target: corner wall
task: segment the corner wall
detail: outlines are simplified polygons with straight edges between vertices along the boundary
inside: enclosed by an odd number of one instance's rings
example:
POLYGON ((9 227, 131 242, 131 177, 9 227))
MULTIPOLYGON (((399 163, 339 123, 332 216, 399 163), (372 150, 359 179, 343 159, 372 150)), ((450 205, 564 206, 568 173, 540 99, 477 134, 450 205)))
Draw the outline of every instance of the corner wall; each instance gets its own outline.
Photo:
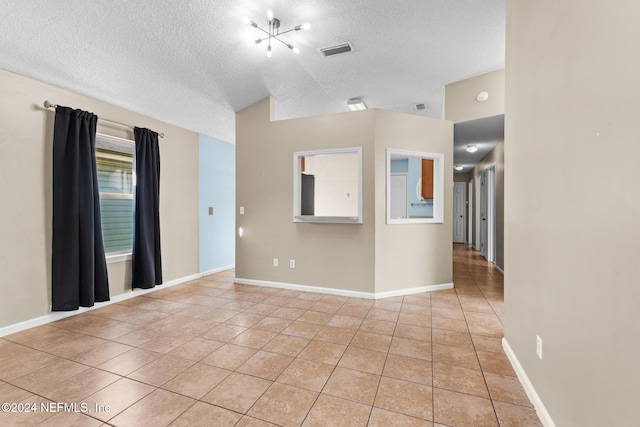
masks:
MULTIPOLYGON (((175 126, 21 76, 0 69, 0 189, 0 290, 3 296, 0 302, 0 327, 44 316, 50 313, 51 281, 52 150, 54 111, 43 109, 42 104, 45 99, 55 103, 90 111, 105 119, 152 129, 165 134, 165 138, 160 140, 161 173, 160 190, 160 215, 164 281, 170 281, 198 273, 198 134, 175 126)), ((111 297, 131 291, 130 261, 108 264, 111 297)), ((98 131, 116 136, 132 138, 132 132, 99 124, 98 131)))
POLYGON ((199 265, 200 272, 205 273, 232 266, 235 262, 235 146, 231 144, 203 135, 199 135, 199 151, 198 155, 199 169, 199 265), (213 215, 209 214, 209 207, 213 207, 213 215))
POLYGON ((293 152, 300 151, 354 147, 363 147, 363 165, 373 164, 373 135, 374 111, 370 110, 271 122, 273 115, 272 98, 267 98, 236 114, 236 205, 245 208, 245 215, 240 215, 236 209, 236 225, 243 228, 243 237, 236 236, 236 278, 303 285, 370 293, 374 292, 374 170, 364 165, 363 188, 363 224, 314 224, 293 222, 293 152), (295 269, 289 268, 289 259, 296 259, 295 269), (279 267, 273 267, 273 258, 279 258, 279 267))
POLYGON ((640 157, 638 103, 640 92, 640 27, 638 23, 640 3, 632 1, 519 1, 507 0, 506 103, 505 198, 505 337, 551 417, 557 426, 638 426, 640 330, 640 290, 638 272, 640 229, 640 188, 637 163, 640 157), (543 339, 543 358, 536 357, 536 334, 543 339))
POLYGON ((453 122, 385 111, 376 110, 375 127, 375 158, 376 182, 375 195, 376 199, 375 232, 375 289, 376 293, 419 287, 449 284, 453 282, 452 274, 453 194, 453 122), (444 201, 443 224, 386 224, 386 148, 432 153, 444 154, 444 201))

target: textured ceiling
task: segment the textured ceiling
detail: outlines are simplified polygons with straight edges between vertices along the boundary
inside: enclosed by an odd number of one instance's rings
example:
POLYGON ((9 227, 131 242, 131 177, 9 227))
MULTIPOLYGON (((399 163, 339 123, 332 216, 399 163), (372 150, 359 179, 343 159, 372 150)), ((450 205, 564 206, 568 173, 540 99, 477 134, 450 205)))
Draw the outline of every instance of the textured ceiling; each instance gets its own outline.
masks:
POLYGON ((235 142, 234 113, 270 95, 276 100, 276 119, 282 119, 346 111, 347 98, 362 97, 369 107, 441 118, 444 85, 504 67, 505 31, 504 0, 201 0, 181 1, 159 0, 0 0, 0 68, 39 80, 229 142, 235 142), (243 15, 265 26, 268 8, 281 20, 283 30, 305 22, 311 23, 311 30, 288 34, 282 37, 301 49, 297 56, 283 45, 275 44, 272 58, 266 58, 266 45, 249 45, 261 33, 242 22, 243 15), (324 58, 317 49, 348 41, 353 44, 353 53, 324 58), (424 102, 429 108, 418 113, 413 106, 424 102))
POLYGON ((490 117, 454 124, 454 164, 464 167, 459 173, 466 173, 470 171, 476 163, 487 155, 494 148, 496 144, 504 139, 504 115, 499 115, 490 117), (475 153, 470 153, 465 150, 468 145, 476 145, 478 149, 475 153))

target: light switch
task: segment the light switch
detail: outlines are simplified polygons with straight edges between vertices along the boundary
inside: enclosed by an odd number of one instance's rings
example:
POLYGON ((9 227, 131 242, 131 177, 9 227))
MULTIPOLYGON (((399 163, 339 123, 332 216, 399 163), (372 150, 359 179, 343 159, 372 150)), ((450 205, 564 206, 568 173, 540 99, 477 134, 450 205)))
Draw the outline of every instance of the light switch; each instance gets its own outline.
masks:
POLYGON ((239 211, 240 215, 244 215, 245 211, 244 207, 242 205, 239 209, 239 211))
POLYGON ((213 215, 214 211, 214 208, 213 207, 209 207, 209 215, 213 215))

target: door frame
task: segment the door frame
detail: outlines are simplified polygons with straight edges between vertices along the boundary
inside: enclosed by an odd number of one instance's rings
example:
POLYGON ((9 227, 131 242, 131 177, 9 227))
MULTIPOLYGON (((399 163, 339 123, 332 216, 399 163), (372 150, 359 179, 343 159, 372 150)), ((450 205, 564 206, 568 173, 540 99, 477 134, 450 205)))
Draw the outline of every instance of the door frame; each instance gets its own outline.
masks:
POLYGON ((489 239, 488 252, 488 261, 495 263, 496 259, 496 210, 496 181, 495 177, 496 173, 496 168, 494 163, 487 169, 488 181, 488 216, 489 224, 488 235, 489 239))
POLYGON ((477 240, 474 248, 482 253, 482 242, 486 244, 486 255, 483 254, 487 261, 496 263, 496 228, 496 181, 495 176, 496 164, 492 163, 476 176, 477 185, 476 186, 476 236, 477 240), (487 241, 483 242, 482 235, 482 205, 484 197, 486 197, 486 203, 487 241), (486 194, 483 198, 482 180, 484 180, 486 194))
POLYGON ((481 237, 481 194, 482 190, 481 186, 482 172, 481 172, 474 178, 475 188, 475 226, 475 231, 474 250, 480 251, 481 237))
POLYGON ((472 246, 473 242, 473 230, 474 232, 473 225, 474 221, 473 216, 474 186, 474 181, 472 180, 468 182, 468 199, 467 203, 468 219, 467 244, 472 246))

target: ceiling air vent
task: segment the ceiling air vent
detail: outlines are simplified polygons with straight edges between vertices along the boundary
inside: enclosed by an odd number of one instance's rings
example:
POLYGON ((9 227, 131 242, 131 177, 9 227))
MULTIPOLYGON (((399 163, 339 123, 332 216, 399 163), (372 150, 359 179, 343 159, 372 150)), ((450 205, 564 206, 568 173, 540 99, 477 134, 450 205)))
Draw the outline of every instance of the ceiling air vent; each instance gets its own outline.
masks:
POLYGON ((352 48, 351 44, 348 42, 337 45, 318 49, 320 52, 325 57, 351 52, 352 48))
POLYGON ((423 103, 419 103, 421 104, 416 104, 415 106, 416 110, 421 111, 426 109, 426 105, 423 103))

